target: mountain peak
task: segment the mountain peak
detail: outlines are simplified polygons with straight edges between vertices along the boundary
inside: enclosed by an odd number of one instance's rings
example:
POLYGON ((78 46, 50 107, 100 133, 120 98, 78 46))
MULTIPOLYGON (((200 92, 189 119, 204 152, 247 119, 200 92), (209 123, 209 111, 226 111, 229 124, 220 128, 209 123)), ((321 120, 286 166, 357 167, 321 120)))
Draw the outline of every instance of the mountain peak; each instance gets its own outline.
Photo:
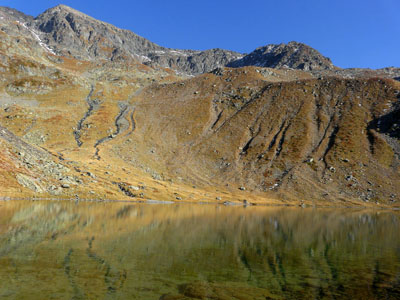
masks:
POLYGON ((36 18, 33 25, 49 46, 61 55, 71 56, 78 59, 89 60, 94 60, 103 59, 108 61, 123 60, 127 61, 134 60, 152 66, 172 68, 181 73, 194 74, 198 74, 210 71, 220 66, 224 66, 229 62, 235 60, 243 56, 240 54, 232 51, 217 49, 212 49, 205 51, 181 50, 165 48, 154 43, 128 30, 122 30, 110 24, 95 19, 87 15, 65 5, 59 5, 45 11, 36 18))
POLYGON ((312 70, 332 70, 337 68, 332 63, 330 59, 324 56, 315 49, 303 43, 292 41, 286 44, 285 43, 277 44, 270 44, 258 48, 241 59, 233 62, 228 65, 231 67, 255 66, 275 68, 288 68, 299 69, 307 71, 312 70))
POLYGON ((58 12, 64 11, 67 12, 71 12, 80 14, 84 14, 83 13, 66 5, 62 4, 60 4, 58 5, 53 7, 46 10, 43 14, 45 13, 58 12))
POLYGON ((35 19, 44 19, 49 18, 55 15, 58 16, 64 17, 68 15, 72 15, 81 17, 83 19, 101 22, 88 15, 73 8, 63 4, 60 4, 56 6, 48 9, 36 17, 35 19))

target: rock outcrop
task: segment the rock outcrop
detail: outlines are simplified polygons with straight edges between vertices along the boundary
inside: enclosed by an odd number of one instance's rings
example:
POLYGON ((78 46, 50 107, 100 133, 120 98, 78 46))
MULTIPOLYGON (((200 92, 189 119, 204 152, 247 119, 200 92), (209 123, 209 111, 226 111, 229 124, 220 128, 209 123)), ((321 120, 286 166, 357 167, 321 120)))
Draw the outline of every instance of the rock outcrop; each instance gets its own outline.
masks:
POLYGON ((258 48, 249 54, 238 60, 228 63, 228 67, 234 67, 255 66, 273 68, 290 68, 308 71, 315 70, 333 70, 335 67, 329 58, 323 56, 316 50, 302 43, 292 41, 287 44, 272 44, 258 48))

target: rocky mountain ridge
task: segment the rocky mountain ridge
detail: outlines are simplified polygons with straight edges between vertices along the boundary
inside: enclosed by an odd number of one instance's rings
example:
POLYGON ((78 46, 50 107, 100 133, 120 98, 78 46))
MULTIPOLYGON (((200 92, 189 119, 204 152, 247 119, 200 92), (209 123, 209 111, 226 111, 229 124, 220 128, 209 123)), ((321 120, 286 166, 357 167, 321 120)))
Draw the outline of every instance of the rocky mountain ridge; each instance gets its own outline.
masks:
POLYGON ((251 53, 238 60, 228 63, 228 67, 234 67, 255 66, 273 68, 283 68, 281 67, 299 69, 307 71, 320 70, 333 70, 338 68, 334 66, 330 59, 322 55, 316 50, 302 43, 292 41, 287 44, 282 44, 276 45, 272 44, 261 47, 258 48, 251 53))
POLYGON ((35 18, 29 17, 8 8, 0 9, 4 14, 8 14, 29 29, 35 31, 45 45, 55 53, 62 56, 68 56, 82 60, 97 60, 120 61, 133 60, 158 67, 170 68, 178 72, 193 75, 210 71, 217 67, 223 66, 229 62, 243 56, 237 52, 219 49, 212 49, 204 51, 171 49, 160 46, 128 30, 120 29, 112 25, 95 19, 65 5, 59 5, 46 11, 35 18))
MULTIPOLYGON (((227 66, 235 68, 249 66, 276 68, 298 69, 306 71, 316 72, 323 71, 337 73, 349 77, 356 77, 359 70, 341 69, 333 65, 331 60, 307 45, 294 41, 287 44, 271 44, 260 47, 246 55, 233 51, 221 49, 211 49, 202 51, 192 50, 170 49, 156 44, 128 30, 124 30, 107 23, 95 19, 66 5, 59 5, 47 10, 35 18, 26 15, 12 8, 0 7, 1 20, 11 22, 17 22, 23 34, 33 36, 34 40, 45 50, 50 53, 82 60, 93 61, 103 60, 114 62, 135 61, 156 68, 168 68, 175 71, 179 75, 196 75, 212 71, 216 68, 227 66)), ((400 77, 400 72, 397 68, 395 75, 400 77)), ((384 73, 384 69, 379 72, 384 73)))

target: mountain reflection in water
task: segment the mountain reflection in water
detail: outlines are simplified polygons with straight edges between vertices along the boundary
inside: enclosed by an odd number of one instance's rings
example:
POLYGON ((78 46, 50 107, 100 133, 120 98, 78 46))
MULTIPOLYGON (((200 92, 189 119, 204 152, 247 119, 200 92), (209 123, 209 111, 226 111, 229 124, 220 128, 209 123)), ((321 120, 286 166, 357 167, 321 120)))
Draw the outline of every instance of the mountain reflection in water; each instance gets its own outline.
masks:
POLYGON ((261 299, 400 299, 400 216, 397 212, 253 207, 242 208, 207 205, 155 205, 111 203, 32 202, 0 202, 0 299, 261 299))

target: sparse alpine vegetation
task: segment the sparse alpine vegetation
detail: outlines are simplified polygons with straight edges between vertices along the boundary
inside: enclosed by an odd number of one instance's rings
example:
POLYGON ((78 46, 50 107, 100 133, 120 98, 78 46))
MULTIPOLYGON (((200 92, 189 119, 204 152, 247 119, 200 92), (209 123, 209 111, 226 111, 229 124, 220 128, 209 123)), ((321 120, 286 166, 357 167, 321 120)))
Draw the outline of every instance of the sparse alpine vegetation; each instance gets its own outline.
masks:
POLYGON ((46 11, 35 18, 9 8, 0 7, 0 162, 0 197, 43 197, 75 199, 119 199, 145 201, 215 201, 227 204, 279 204, 344 206, 353 205, 398 207, 400 202, 400 68, 375 69, 340 69, 315 49, 298 42, 260 47, 248 55, 221 49, 201 51, 172 49, 157 45, 134 33, 94 19, 63 4, 46 11))

